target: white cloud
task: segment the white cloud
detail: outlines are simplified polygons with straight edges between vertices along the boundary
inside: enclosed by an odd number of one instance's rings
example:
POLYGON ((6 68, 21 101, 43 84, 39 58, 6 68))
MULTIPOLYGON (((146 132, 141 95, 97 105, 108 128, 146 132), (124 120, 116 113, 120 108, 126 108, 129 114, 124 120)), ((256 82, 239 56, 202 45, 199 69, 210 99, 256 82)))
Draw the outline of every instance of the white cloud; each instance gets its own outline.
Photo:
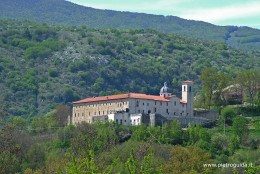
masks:
MULTIPOLYGON (((169 15, 169 11, 173 11, 174 7, 175 7, 179 4, 185 3, 186 2, 193 1, 191 0, 158 0, 156 1, 151 1, 153 2, 145 1, 140 1, 137 3, 129 2, 125 2, 123 1, 120 3, 115 4, 107 2, 108 3, 103 3, 89 2, 79 3, 82 5, 99 9, 107 9, 123 11, 141 12, 148 13, 153 13, 157 11, 158 11, 158 13, 166 15, 169 15)), ((69 0, 72 1, 74 0, 69 0)))
POLYGON ((198 20, 215 23, 218 22, 220 22, 231 19, 236 19, 248 17, 253 16, 260 15, 260 2, 255 2, 257 3, 250 3, 242 5, 233 6, 217 8, 207 9, 200 9, 188 10, 178 15, 181 17, 188 19, 198 20))

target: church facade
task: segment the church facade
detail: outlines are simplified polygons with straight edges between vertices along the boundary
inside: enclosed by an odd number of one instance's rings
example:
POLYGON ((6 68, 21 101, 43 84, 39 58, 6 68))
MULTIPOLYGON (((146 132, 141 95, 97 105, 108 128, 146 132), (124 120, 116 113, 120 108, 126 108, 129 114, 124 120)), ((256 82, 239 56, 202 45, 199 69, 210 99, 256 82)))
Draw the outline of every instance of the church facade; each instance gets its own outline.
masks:
POLYGON ((72 115, 69 120, 71 124, 79 124, 83 122, 92 123, 98 120, 101 121, 114 121, 119 124, 128 125, 140 125, 142 122, 142 116, 151 114, 156 115, 160 115, 168 119, 170 119, 177 116, 182 117, 188 116, 189 117, 193 116, 193 94, 192 90, 193 81, 184 81, 182 85, 182 98, 178 98, 178 97, 170 93, 166 83, 164 85, 161 89, 159 95, 150 95, 139 93, 130 93, 114 95, 107 96, 93 97, 80 100, 73 103, 73 108, 72 115))

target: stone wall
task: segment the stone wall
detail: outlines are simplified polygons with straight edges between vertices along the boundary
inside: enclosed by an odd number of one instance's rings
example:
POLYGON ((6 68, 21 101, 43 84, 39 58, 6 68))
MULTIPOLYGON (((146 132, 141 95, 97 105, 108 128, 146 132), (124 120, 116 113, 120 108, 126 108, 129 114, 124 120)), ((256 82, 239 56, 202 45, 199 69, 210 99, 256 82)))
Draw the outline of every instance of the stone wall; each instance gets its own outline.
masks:
POLYGON ((204 110, 202 109, 198 110, 200 109, 195 109, 194 112, 194 117, 200 117, 208 119, 212 121, 214 121, 218 119, 219 117, 219 113, 217 111, 213 110, 204 110))

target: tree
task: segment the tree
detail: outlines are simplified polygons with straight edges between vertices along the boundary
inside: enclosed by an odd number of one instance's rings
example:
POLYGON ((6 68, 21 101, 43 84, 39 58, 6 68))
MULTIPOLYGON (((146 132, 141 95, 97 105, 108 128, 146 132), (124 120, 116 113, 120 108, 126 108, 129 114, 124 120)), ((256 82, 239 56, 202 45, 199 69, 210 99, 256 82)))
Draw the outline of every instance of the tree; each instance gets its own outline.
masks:
POLYGON ((64 103, 68 103, 73 101, 74 100, 78 98, 78 97, 71 88, 66 88, 64 92, 63 97, 64 103))
POLYGON ((137 172, 137 165, 138 163, 134 157, 132 153, 131 156, 130 156, 125 164, 126 168, 127 168, 129 173, 132 174, 138 173, 137 172))
POLYGON ((247 119, 243 117, 239 116, 235 118, 233 122, 232 129, 234 134, 239 137, 240 142, 245 142, 248 138, 249 133, 249 129, 247 123, 247 119))
POLYGON ((210 141, 210 136, 206 129, 201 126, 197 125, 194 125, 190 126, 187 130, 189 138, 188 141, 189 144, 194 144, 200 141, 202 141, 206 143, 209 143, 210 141))
POLYGON ((249 98, 249 102, 253 105, 254 103, 254 99, 257 95, 257 86, 259 86, 260 82, 260 73, 256 70, 245 70, 239 73, 238 74, 236 78, 238 84, 240 84, 242 90, 245 96, 249 98))
POLYGON ((156 160, 154 156, 155 155, 151 153, 147 155, 146 155, 142 161, 141 168, 140 170, 142 174, 157 174, 161 173, 160 170, 159 170, 155 167, 157 167, 155 164, 155 160, 156 160))
POLYGON ((27 159, 29 163, 28 166, 32 169, 38 169, 44 166, 45 160, 46 158, 45 153, 45 149, 44 149, 42 144, 36 144, 32 146, 29 150, 26 155, 26 159, 27 159))
POLYGON ((99 173, 98 170, 100 169, 98 169, 94 160, 94 155, 93 151, 88 151, 88 152, 84 157, 78 156, 75 157, 73 154, 70 154, 71 158, 72 158, 68 164, 65 170, 66 170, 66 173, 71 174, 92 174, 99 173))
POLYGON ((28 28, 27 27, 23 34, 23 38, 24 37, 29 40, 32 39, 32 36, 28 28))
POLYGON ((216 69, 214 68, 207 68, 203 70, 201 74, 202 86, 202 90, 205 94, 206 104, 209 110, 212 105, 213 105, 213 100, 212 102, 213 97, 213 93, 217 88, 217 79, 218 73, 216 69))
MULTIPOLYGON (((96 128, 92 125, 85 123, 81 123, 83 124, 77 125, 74 136, 70 139, 70 143, 73 154, 76 155, 82 154, 83 155, 87 153, 88 153, 89 150, 97 150, 97 144, 95 144, 95 139, 98 138, 96 128)), ((99 148, 101 148, 100 146, 99 148)))
POLYGON ((181 144, 182 142, 182 131, 180 123, 177 121, 171 121, 171 122, 166 124, 162 126, 161 139, 160 137, 161 141, 162 142, 168 144, 172 144, 176 145, 177 144, 181 144))
POLYGON ((9 152, 5 151, 0 153, 0 173, 4 174, 11 173, 15 173, 19 172, 20 168, 19 165, 19 161, 17 157, 13 154, 9 152))
POLYGON ((69 107, 65 105, 59 105, 58 107, 57 105, 54 115, 55 119, 58 124, 58 126, 63 127, 66 125, 67 125, 68 121, 68 117, 71 115, 71 111, 70 107, 69 107))
POLYGON ((11 120, 11 122, 14 126, 15 128, 20 130, 24 130, 26 126, 26 120, 24 118, 20 117, 13 117, 11 120))
POLYGON ((211 150, 212 154, 216 155, 214 156, 219 156, 225 154, 223 155, 227 155, 229 151, 228 151, 229 149, 230 141, 227 136, 223 134, 217 133, 218 134, 214 134, 211 139, 211 150))
POLYGON ((217 76, 217 88, 216 92, 215 96, 216 94, 216 99, 215 103, 218 105, 226 105, 227 103, 223 94, 224 94, 223 91, 224 88, 227 87, 230 82, 231 81, 229 76, 227 74, 220 72, 219 72, 217 76))
POLYGON ((203 167, 203 164, 207 164, 212 162, 212 161, 209 154, 205 152, 201 149, 196 147, 191 146, 185 147, 177 146, 175 146, 171 149, 170 154, 170 159, 162 166, 163 172, 164 173, 210 173, 212 172, 212 168, 207 168, 203 167))
POLYGON ((1 125, 1 121, 5 119, 5 117, 7 114, 3 106, 0 106, 0 123, 1 125))
POLYGON ((233 122, 234 117, 235 119, 236 114, 234 110, 235 109, 233 109, 229 107, 226 107, 222 109, 221 112, 221 123, 227 124, 227 125, 231 126, 233 122))

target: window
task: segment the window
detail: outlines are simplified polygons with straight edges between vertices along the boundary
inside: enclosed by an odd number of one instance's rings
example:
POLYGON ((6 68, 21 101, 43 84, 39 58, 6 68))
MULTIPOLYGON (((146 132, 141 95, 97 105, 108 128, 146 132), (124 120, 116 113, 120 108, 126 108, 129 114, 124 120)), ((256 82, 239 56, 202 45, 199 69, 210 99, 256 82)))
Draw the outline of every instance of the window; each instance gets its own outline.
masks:
POLYGON ((184 86, 184 91, 186 91, 186 86, 184 86))
POLYGON ((100 111, 99 110, 99 115, 101 115, 100 111))
POLYGON ((136 107, 139 107, 139 101, 136 101, 136 107))
POLYGON ((176 112, 174 112, 174 115, 176 115, 176 112))
POLYGON ((189 86, 189 92, 191 92, 192 88, 191 90, 191 86, 189 86))
POLYGON ((166 108, 166 113, 170 114, 169 113, 169 110, 167 109, 166 108))
POLYGON ((120 124, 122 124, 122 119, 120 119, 120 124))
POLYGON ((76 114, 75 112, 75 116, 76 118, 76 114))
POLYGON ((155 102, 155 106, 157 104, 156 100, 155 102))
POLYGON ((143 105, 145 105, 144 102, 143 105))
POLYGON ((105 113, 105 111, 103 111, 103 116, 105 113))
POLYGON ((157 112, 157 108, 154 108, 154 112, 157 112))
POLYGON ((118 123, 118 119, 116 119, 116 123, 118 123))
POLYGON ((176 101, 174 101, 174 106, 176 106, 176 101))

